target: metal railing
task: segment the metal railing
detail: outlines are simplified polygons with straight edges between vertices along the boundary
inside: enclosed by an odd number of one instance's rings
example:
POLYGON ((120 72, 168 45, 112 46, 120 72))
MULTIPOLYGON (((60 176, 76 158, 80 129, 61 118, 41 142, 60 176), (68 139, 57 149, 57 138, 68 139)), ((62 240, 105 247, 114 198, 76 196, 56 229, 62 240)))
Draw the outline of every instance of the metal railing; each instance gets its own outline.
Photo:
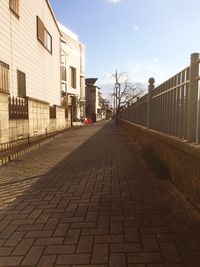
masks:
POLYGON ((56 118, 56 105, 48 107, 50 108, 50 118, 56 118))
POLYGON ((9 97, 9 119, 28 119, 28 100, 27 98, 13 97, 9 97))
POLYGON ((191 55, 191 61, 190 66, 184 69, 166 81, 155 88, 154 87, 154 79, 150 77, 149 82, 148 93, 142 97, 137 99, 137 101, 130 106, 120 112, 120 118, 148 128, 180 138, 189 142, 200 143, 200 92, 199 81, 200 81, 199 68, 200 60, 198 52, 191 55))

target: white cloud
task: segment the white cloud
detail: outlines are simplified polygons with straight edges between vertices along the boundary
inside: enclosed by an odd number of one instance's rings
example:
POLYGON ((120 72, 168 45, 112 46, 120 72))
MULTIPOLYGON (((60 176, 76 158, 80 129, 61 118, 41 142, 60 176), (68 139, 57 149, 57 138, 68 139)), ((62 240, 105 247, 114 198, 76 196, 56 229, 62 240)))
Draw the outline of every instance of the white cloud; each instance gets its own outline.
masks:
POLYGON ((167 74, 165 71, 165 69, 159 62, 158 58, 153 58, 152 61, 141 60, 137 61, 130 59, 125 60, 124 64, 126 67, 127 71, 129 74, 130 78, 134 79, 136 81, 143 83, 147 83, 147 82, 150 77, 154 77, 157 83, 163 82, 166 78, 167 74))
POLYGON ((120 0, 107 0, 111 3, 116 4, 122 1, 120 0))
MULTIPOLYGON (((126 59, 120 64, 123 65, 123 70, 125 69, 128 76, 129 81, 142 84, 145 89, 147 90, 148 84, 148 80, 151 76, 155 78, 155 84, 156 86, 161 83, 165 81, 168 77, 170 77, 169 73, 167 73, 165 67, 160 63, 158 58, 156 57, 151 60, 139 59, 141 60, 126 59)), ((113 74, 114 74, 116 67, 118 70, 120 74, 122 71, 119 66, 115 66, 115 68, 113 68, 113 72, 106 71, 102 76, 103 77, 99 77, 98 84, 101 88, 101 93, 102 91, 103 95, 108 97, 113 91, 115 80, 113 74)))
POLYGON ((139 26, 135 25, 134 26, 134 30, 138 31, 139 30, 139 26))

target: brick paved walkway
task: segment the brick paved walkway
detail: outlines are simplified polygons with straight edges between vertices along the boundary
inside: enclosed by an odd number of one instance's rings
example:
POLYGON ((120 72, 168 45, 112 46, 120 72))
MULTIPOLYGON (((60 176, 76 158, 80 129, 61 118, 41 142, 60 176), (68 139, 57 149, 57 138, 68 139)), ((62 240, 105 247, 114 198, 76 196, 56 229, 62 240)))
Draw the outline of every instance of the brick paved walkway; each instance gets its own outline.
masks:
POLYGON ((200 216, 177 190, 168 181, 160 179, 148 171, 145 164, 141 158, 139 148, 128 139, 127 135, 121 128, 108 123, 101 123, 96 125, 69 131, 49 144, 44 145, 38 149, 27 154, 6 166, 0 169, 0 266, 28 266, 105 267, 161 267, 200 266, 200 216))

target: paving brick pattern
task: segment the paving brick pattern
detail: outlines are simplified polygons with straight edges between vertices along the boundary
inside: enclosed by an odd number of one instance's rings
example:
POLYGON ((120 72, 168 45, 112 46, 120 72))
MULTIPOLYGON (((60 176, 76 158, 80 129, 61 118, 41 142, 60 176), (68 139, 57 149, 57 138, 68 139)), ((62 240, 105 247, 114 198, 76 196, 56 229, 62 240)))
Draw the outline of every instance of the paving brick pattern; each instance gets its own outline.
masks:
POLYGON ((49 267, 53 266, 78 267, 184 267, 200 267, 200 215, 179 191, 168 181, 149 171, 140 154, 140 148, 129 139, 125 131, 109 122, 81 128, 69 131, 53 141, 19 158, 0 169, 0 266, 36 266, 49 267))

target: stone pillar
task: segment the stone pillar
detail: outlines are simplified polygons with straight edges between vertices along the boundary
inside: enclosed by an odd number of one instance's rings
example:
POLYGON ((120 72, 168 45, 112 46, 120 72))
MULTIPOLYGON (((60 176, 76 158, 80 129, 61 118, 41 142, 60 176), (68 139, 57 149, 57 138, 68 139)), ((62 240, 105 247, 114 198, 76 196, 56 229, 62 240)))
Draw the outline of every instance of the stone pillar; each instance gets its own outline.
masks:
POLYGON ((190 81, 189 82, 188 103, 188 113, 187 132, 187 140, 190 142, 196 142, 197 140, 197 127, 198 123, 197 122, 198 102, 198 80, 196 79, 199 75, 199 53, 194 53, 192 54, 191 55, 190 70, 189 77, 190 81))
POLYGON ((152 116, 151 111, 151 103, 152 91, 154 88, 155 79, 153 78, 149 78, 148 92, 147 99, 147 128, 151 128, 151 122, 152 118, 151 114, 152 116))
MULTIPOLYGON (((135 116, 135 120, 133 122, 137 124, 139 124, 139 114, 138 109, 139 101, 140 97, 137 97, 136 105, 135 112, 136 112, 135 116)), ((133 110, 133 112, 134 112, 134 111, 133 110)))
POLYGON ((9 113, 8 96, 9 94, 6 92, 0 91, 0 143, 4 143, 9 142, 9 113))

